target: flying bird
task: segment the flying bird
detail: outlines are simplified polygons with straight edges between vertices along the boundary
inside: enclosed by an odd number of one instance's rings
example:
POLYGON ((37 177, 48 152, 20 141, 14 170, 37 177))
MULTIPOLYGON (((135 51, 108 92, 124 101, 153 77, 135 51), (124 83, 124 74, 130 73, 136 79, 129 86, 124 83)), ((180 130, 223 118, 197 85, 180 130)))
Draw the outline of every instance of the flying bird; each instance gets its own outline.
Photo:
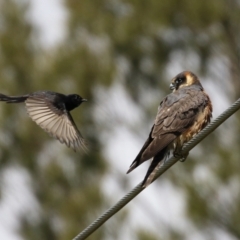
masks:
POLYGON ((29 115, 41 128, 57 139, 62 143, 63 143, 75 150, 81 147, 86 151, 86 142, 82 136, 75 123, 70 113, 70 111, 77 107, 82 103, 87 101, 87 100, 76 94, 65 95, 63 94, 50 91, 38 91, 26 95, 18 96, 7 96, 3 94, 0 94, 0 101, 4 101, 7 103, 18 103, 25 102, 26 108, 29 115))
POLYGON ((154 124, 146 141, 142 148, 131 165, 127 173, 129 173, 145 161, 153 158, 146 175, 142 183, 143 188, 148 186, 153 180, 157 171, 169 155, 172 152, 174 156, 178 156, 183 144, 187 142, 204 128, 210 122, 212 115, 212 104, 210 99, 204 90, 197 76, 193 73, 189 71, 185 71, 180 73, 172 79, 170 86, 171 93, 168 95, 161 101, 154 124))

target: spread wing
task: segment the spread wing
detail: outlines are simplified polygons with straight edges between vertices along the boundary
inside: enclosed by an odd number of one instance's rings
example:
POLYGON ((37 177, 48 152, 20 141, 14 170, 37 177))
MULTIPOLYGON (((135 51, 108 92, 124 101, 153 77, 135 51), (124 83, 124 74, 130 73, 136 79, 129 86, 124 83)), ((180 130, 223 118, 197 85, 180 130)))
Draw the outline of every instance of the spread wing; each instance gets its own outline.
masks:
POLYGON ((207 101, 206 96, 201 92, 203 91, 187 90, 183 89, 182 91, 173 92, 166 97, 160 104, 155 121, 148 138, 136 158, 133 162, 129 169, 127 173, 131 172, 135 168, 145 161, 155 156, 164 149, 170 144, 182 133, 191 126, 195 120, 198 112, 205 103, 207 101))
POLYGON ((27 111, 32 120, 36 122, 41 128, 57 139, 62 143, 64 143, 69 147, 73 148, 75 152, 76 149, 81 147, 85 150, 87 149, 85 140, 83 138, 80 132, 77 128, 70 114, 66 109, 64 104, 62 104, 61 109, 54 107, 50 102, 45 99, 38 96, 31 96, 25 101, 26 105, 27 111))

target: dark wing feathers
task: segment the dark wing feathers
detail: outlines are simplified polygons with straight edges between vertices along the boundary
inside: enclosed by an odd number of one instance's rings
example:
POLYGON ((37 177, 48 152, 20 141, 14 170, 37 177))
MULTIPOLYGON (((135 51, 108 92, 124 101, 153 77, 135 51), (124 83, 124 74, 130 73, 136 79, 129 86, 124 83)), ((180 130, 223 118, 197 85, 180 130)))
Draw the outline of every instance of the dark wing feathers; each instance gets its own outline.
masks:
POLYGON ((164 134, 159 136, 159 138, 154 138, 151 142, 143 152, 141 157, 141 161, 140 164, 145 161, 153 157, 154 156, 165 147, 169 145, 176 137, 176 135, 172 133, 167 133, 169 134, 164 134))
POLYGON ((133 162, 130 167, 128 171, 126 172, 129 173, 134 169, 142 163, 140 162, 142 154, 149 145, 151 143, 152 139, 150 135, 151 135, 152 129, 149 136, 149 137, 144 144, 142 148, 133 162))
POLYGON ((153 159, 149 167, 145 177, 142 183, 142 186, 145 187, 149 185, 153 180, 153 179, 155 176, 157 171, 161 165, 162 164, 161 160, 165 158, 164 157, 167 151, 167 147, 166 147, 156 155, 153 159))
POLYGON ((147 140, 131 166, 127 173, 131 172, 132 170, 145 161, 155 156, 160 151, 167 147, 171 143, 195 121, 196 114, 199 109, 199 106, 203 105, 203 103, 207 102, 207 98, 201 91, 193 89, 184 89, 181 91, 179 91, 169 94, 160 104, 156 118, 154 124, 147 140))
POLYGON ((28 114, 41 128, 47 132, 52 136, 58 139, 61 143, 65 143, 69 147, 73 148, 75 150, 81 146, 85 151, 87 149, 85 141, 82 136, 80 132, 77 128, 70 114, 66 109, 64 103, 58 108, 56 107, 50 102, 46 99, 40 96, 36 95, 35 96, 31 96, 25 101, 28 114))

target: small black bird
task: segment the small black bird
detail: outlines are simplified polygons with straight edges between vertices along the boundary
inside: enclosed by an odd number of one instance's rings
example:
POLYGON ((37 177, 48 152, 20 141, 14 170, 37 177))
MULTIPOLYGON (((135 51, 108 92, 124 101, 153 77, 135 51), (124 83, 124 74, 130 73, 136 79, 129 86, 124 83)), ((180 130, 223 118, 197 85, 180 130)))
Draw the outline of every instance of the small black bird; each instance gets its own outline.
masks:
POLYGON ((165 97, 160 104, 154 124, 146 141, 139 153, 131 165, 127 173, 131 172, 134 169, 147 160, 153 158, 146 175, 142 183, 142 187, 147 187, 153 180, 158 169, 172 151, 174 155, 178 155, 184 143, 188 142, 193 137, 204 128, 209 123, 212 116, 212 106, 211 101, 200 82, 200 81, 196 75, 189 71, 185 71, 178 74, 172 81, 169 88, 174 91, 165 97))
POLYGON ((75 123, 71 115, 70 116, 70 111, 79 106, 82 102, 86 102, 87 100, 76 94, 65 95, 63 94, 50 91, 38 91, 27 95, 17 96, 7 96, 3 94, 0 94, 0 101, 4 101, 8 103, 16 103, 25 102, 27 111, 32 120, 36 122, 41 128, 47 132, 52 136, 58 139, 61 143, 65 143, 69 147, 73 148, 75 152, 77 148, 81 147, 86 151, 86 142, 82 136, 75 123))

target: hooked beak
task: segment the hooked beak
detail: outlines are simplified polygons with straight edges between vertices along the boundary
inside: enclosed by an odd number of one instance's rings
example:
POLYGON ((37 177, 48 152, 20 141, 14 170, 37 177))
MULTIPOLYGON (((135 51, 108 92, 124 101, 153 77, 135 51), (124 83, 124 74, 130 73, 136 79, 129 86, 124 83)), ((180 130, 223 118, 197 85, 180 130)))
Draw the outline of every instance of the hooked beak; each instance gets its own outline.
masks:
POLYGON ((87 102, 89 100, 85 99, 80 100, 83 102, 87 102))
POLYGON ((175 88, 175 84, 173 83, 171 83, 169 87, 171 89, 169 90, 174 90, 175 88))

